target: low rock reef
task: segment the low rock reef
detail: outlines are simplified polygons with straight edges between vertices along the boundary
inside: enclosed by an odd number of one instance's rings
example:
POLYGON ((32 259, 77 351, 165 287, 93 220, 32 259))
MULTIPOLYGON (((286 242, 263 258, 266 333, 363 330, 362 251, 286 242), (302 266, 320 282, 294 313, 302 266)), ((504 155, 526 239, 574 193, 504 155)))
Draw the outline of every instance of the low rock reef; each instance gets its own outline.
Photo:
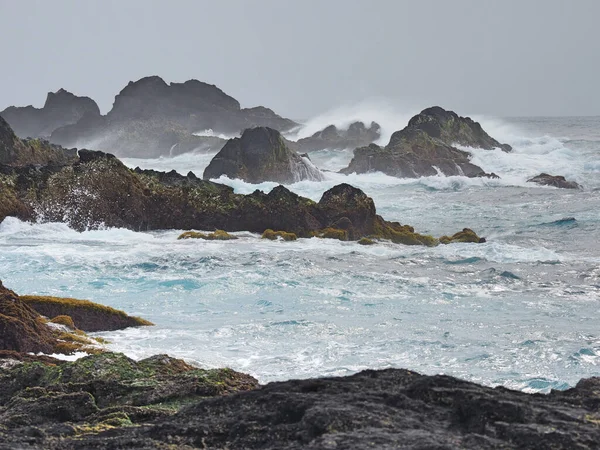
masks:
MULTIPOLYGON (((575 388, 543 395, 482 386, 447 376, 425 376, 403 369, 367 370, 348 377, 285 381, 262 386, 251 376, 228 369, 203 369, 163 354, 135 361, 122 354, 103 351, 70 362, 26 352, 53 351, 46 340, 55 330, 45 319, 0 284, 0 449, 105 449, 128 448, 163 449, 303 449, 393 449, 596 449, 600 438, 600 378, 582 379, 575 388)), ((61 316, 60 322, 69 322, 68 316, 61 316)))
MULTIPOLYGON (((318 203, 298 195, 279 185, 267 194, 259 190, 247 195, 235 194, 231 187, 198 178, 191 172, 185 177, 173 171, 167 173, 150 170, 129 169, 113 155, 97 151, 79 150, 75 158, 70 151, 51 147, 50 163, 45 151, 31 152, 4 122, 4 127, 0 129, 0 142, 8 142, 5 147, 0 148, 0 179, 0 221, 10 215, 22 220, 62 222, 79 231, 105 226, 126 228, 138 231, 165 229, 247 231, 261 234, 268 229, 294 234, 298 237, 333 237, 344 240, 358 240, 363 237, 390 240, 397 243, 416 245, 437 245, 440 241, 433 237, 419 234, 410 226, 387 221, 377 214, 373 200, 360 190, 347 184, 340 184, 325 192, 318 203), (22 165, 23 154, 27 155, 28 164, 22 165)), ((256 134, 258 141, 264 140, 289 156, 278 132, 265 128, 257 128, 246 131, 251 136, 238 141, 252 144, 256 134)), ((478 237, 471 242, 481 242, 478 237)))

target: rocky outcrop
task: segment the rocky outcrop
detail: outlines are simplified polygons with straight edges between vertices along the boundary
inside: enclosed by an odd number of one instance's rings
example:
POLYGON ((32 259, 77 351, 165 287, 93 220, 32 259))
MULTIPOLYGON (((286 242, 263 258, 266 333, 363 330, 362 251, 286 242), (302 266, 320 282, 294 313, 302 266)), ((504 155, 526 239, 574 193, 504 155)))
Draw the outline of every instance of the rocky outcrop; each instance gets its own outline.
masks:
POLYGON ((486 134, 478 123, 469 118, 459 117, 456 113, 436 107, 425 110, 410 120, 408 126, 402 130, 394 133, 386 147, 381 147, 375 144, 358 148, 354 152, 354 156, 348 167, 340 172, 345 173, 363 173, 380 171, 389 175, 404 178, 413 178, 442 174, 447 176, 458 175, 470 177, 493 176, 493 174, 486 174, 482 168, 471 163, 469 153, 455 147, 455 145, 485 149, 500 148, 506 152, 512 149, 506 144, 501 144, 486 134))
POLYGON ((18 296, 12 291, 5 288, 0 280, 0 350, 7 350, 19 352, 38 352, 51 353, 56 346, 57 342, 50 329, 41 319, 40 315, 20 300, 18 296))
MULTIPOLYGON (((80 439, 97 437, 104 432, 117 432, 124 428, 145 425, 157 420, 164 420, 188 404, 203 399, 257 388, 257 381, 250 376, 227 369, 201 369, 165 355, 159 355, 136 362, 121 354, 106 353, 90 356, 71 362, 40 360, 32 362, 9 357, 0 360, 0 448, 90 448, 80 439)), ((109 438, 103 444, 111 446, 109 438)))
POLYGON ((246 129, 240 138, 231 139, 211 161, 204 172, 203 179, 217 178, 223 175, 244 180, 251 183, 260 183, 266 181, 272 181, 282 183, 291 183, 304 180, 321 181, 324 175, 308 160, 289 148, 280 133, 276 130, 264 127, 246 129))
POLYGON ((10 107, 4 110, 0 114, 10 125, 17 135, 22 138, 48 138, 55 129, 76 123, 86 115, 100 117, 100 111, 97 104, 90 98, 77 96, 61 88, 55 93, 50 92, 43 107, 39 109, 32 106, 22 107, 10 107))
POLYGON ((331 125, 307 138, 299 139, 296 143, 296 147, 298 151, 305 152, 315 151, 325 149, 353 149, 358 147, 367 146, 380 138, 380 125, 373 121, 368 129, 363 122, 354 122, 346 130, 340 129, 333 125, 331 125))
POLYGON ((449 145, 459 145, 467 147, 478 148, 489 150, 499 148, 507 152, 513 151, 509 144, 502 144, 490 136, 484 131, 479 123, 474 121, 468 117, 461 117, 452 111, 447 111, 440 107, 435 106, 424 110, 419 114, 410 119, 408 127, 422 130, 427 134, 433 138, 439 139, 449 145))
POLYGON ((74 327, 86 332, 109 331, 118 330, 130 327, 149 326, 153 324, 141 318, 129 316, 124 312, 110 307, 85 300, 81 300, 69 298, 61 298, 45 296, 20 296, 22 302, 30 307, 38 313, 49 318, 64 317, 69 317, 74 327))
POLYGON ((535 183, 539 185, 546 186, 551 186, 559 188, 568 189, 581 189, 581 187, 577 182, 571 181, 566 180, 564 176, 556 176, 550 175, 546 173, 543 173, 532 178, 527 180, 527 182, 535 183))
POLYGON ((21 139, 17 137, 7 122, 0 116, 0 164, 12 166, 37 165, 58 164, 65 164, 76 159, 76 150, 66 150, 41 139, 21 139))
MULTIPOLYGON (((13 167, 0 164, 0 221, 9 215, 25 220, 62 222, 77 230, 94 229, 107 226, 141 230, 172 229, 199 230, 248 231, 261 234, 268 229, 295 234, 299 237, 331 237, 355 240, 368 236, 404 244, 437 245, 438 240, 430 236, 418 235, 411 226, 386 221, 377 215, 373 201, 361 191, 346 184, 339 185, 326 192, 318 203, 293 193, 283 186, 278 186, 267 194, 258 190, 248 195, 234 194, 232 187, 197 178, 191 171, 186 177, 172 171, 167 173, 140 169, 130 170, 113 155, 98 151, 80 150, 76 162, 63 165, 13 167)), ((266 129, 254 129, 260 138, 249 142, 260 143, 263 138, 269 146, 275 144, 274 160, 262 158, 260 167, 278 168, 283 163, 277 160, 280 154, 287 156, 289 152, 277 131, 266 129)))
POLYGON ((576 388, 547 395, 532 395, 501 388, 490 388, 443 375, 426 376, 402 369, 368 370, 349 377, 296 380, 269 384, 258 388, 251 378, 229 371, 206 375, 164 355, 135 363, 119 355, 99 355, 53 367, 19 363, 11 369, 0 370, 0 405, 4 406, 0 418, 0 439, 14 447, 54 449, 163 448, 291 449, 372 448, 443 449, 596 449, 600 438, 598 407, 600 403, 600 378, 582 380, 576 388), (231 391, 242 391, 234 395, 219 395, 231 391), (169 410, 161 405, 179 405, 169 410))
POLYGON ((297 126, 295 122, 281 117, 268 108, 262 107, 242 109, 239 102, 215 86, 195 80, 190 80, 183 83, 167 83, 155 75, 130 83, 117 95, 112 110, 105 116, 86 114, 76 123, 54 129, 50 137, 51 141, 66 147, 83 147, 113 152, 121 156, 153 157, 179 154, 191 151, 218 151, 224 144, 223 140, 209 136, 195 136, 194 133, 210 129, 216 134, 237 135, 244 129, 257 126, 266 126, 283 132, 297 126))

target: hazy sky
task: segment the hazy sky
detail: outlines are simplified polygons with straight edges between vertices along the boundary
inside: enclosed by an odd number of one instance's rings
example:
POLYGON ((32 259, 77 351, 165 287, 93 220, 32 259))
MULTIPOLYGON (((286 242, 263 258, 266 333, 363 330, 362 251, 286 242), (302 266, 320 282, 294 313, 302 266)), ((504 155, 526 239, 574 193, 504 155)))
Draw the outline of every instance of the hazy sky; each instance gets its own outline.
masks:
POLYGON ((193 78, 215 84, 247 107, 262 104, 285 116, 300 119, 343 105, 382 97, 400 108, 423 108, 437 103, 463 114, 484 114, 502 116, 535 115, 600 115, 600 0, 441 0, 437 1, 371 0, 182 0, 178 1, 110 0, 0 0, 0 29, 3 38, 0 77, 0 110, 10 105, 42 105, 48 92, 63 88, 95 99, 104 113, 110 109, 115 95, 131 80, 156 74, 168 81, 183 81, 193 78))

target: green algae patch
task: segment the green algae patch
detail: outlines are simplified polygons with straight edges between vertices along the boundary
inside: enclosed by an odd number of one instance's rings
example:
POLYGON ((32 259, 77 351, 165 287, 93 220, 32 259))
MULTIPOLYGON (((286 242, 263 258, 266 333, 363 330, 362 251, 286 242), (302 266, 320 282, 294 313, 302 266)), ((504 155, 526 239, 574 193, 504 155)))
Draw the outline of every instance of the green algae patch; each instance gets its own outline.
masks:
POLYGON ((329 227, 326 228, 318 231, 313 234, 313 235, 319 238, 330 239, 336 239, 341 241, 345 241, 349 240, 348 230, 346 230, 329 227))
POLYGON ((357 241, 358 244, 367 246, 374 245, 377 243, 373 240, 369 238, 364 237, 357 241))
POLYGON ((192 231, 188 231, 181 234, 178 238, 178 240, 185 239, 192 239, 215 240, 233 240, 238 239, 238 237, 230 234, 223 230, 217 230, 208 234, 192 231))
POLYGON ((271 229, 266 229, 262 235, 262 239, 276 240, 280 238, 285 241, 293 241, 297 240, 297 236, 295 233, 291 233, 283 231, 275 231, 271 229))
POLYGON ((71 329, 75 329, 76 327, 71 317, 66 315, 59 315, 50 320, 51 323, 63 325, 71 329))
POLYGON ((85 300, 81 300, 69 298, 62 298, 46 296, 20 296, 21 300, 40 314, 47 317, 68 316, 72 318, 75 326, 79 329, 87 332, 104 331, 109 331, 127 328, 127 327, 148 326, 154 325, 146 320, 136 317, 129 316, 124 312, 110 307, 85 300))
POLYGON ((472 230, 468 228, 464 228, 461 232, 456 233, 452 236, 444 236, 440 237, 439 241, 443 244, 460 243, 481 243, 485 242, 485 238, 481 238, 472 230))
POLYGON ((423 245, 431 247, 437 246, 439 242, 437 239, 429 235, 422 235, 414 231, 414 228, 408 225, 402 225, 396 222, 385 222, 381 223, 377 222, 374 227, 375 232, 371 237, 375 238, 386 239, 398 244, 411 245, 423 245))

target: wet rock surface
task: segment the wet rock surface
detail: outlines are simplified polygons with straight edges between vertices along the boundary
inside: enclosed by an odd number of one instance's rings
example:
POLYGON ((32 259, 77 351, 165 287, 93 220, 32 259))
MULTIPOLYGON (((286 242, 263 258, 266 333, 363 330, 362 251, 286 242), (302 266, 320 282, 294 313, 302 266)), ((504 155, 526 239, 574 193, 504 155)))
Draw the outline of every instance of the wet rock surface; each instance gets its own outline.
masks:
MULTIPOLYGON (((174 229, 213 231, 248 231, 261 234, 268 229, 294 234, 298 237, 331 237, 355 240, 369 236, 399 243, 419 245, 438 245, 434 237, 418 235, 412 227, 386 221, 377 214, 373 200, 362 191, 347 184, 341 184, 325 192, 318 203, 297 195, 283 186, 278 186, 268 193, 258 190, 248 195, 235 194, 231 187, 199 178, 191 172, 183 176, 174 171, 166 172, 128 168, 112 154, 82 149, 74 162, 62 164, 11 166, 0 164, 0 221, 9 216, 41 222, 62 222, 79 231, 104 227, 120 227, 138 231, 174 229)), ((306 160, 287 148, 279 132, 265 128, 249 129, 250 137, 245 141, 250 155, 258 154, 249 167, 263 172, 294 174, 290 167, 297 159, 306 160)), ((242 148, 240 139, 231 141, 233 160, 247 163, 248 158, 235 153, 242 148)), ((15 137, 17 143, 10 146, 11 150, 22 141, 15 137)))
POLYGON ((470 162, 471 155, 466 151, 458 149, 456 145, 490 150, 497 147, 505 151, 512 151, 509 145, 500 143, 491 137, 481 128, 480 124, 467 117, 459 117, 456 113, 436 107, 425 110, 410 120, 408 126, 392 135, 387 146, 381 147, 375 144, 358 148, 354 152, 354 156, 348 167, 340 172, 345 173, 365 173, 378 171, 401 178, 413 178, 442 174, 447 176, 462 175, 469 177, 496 176, 493 174, 486 174, 482 168, 470 162))
POLYGON ((205 169, 203 176, 204 179, 218 178, 223 175, 244 180, 251 183, 260 183, 266 181, 273 181, 283 183, 291 183, 304 180, 319 181, 323 179, 322 173, 308 160, 287 146, 286 142, 278 131, 267 127, 258 127, 245 130, 240 138, 230 139, 205 169))
POLYGON ((581 189, 581 187, 577 182, 571 181, 566 180, 564 176, 554 176, 546 173, 542 173, 526 181, 540 185, 545 186, 551 186, 559 188, 568 189, 581 189))

